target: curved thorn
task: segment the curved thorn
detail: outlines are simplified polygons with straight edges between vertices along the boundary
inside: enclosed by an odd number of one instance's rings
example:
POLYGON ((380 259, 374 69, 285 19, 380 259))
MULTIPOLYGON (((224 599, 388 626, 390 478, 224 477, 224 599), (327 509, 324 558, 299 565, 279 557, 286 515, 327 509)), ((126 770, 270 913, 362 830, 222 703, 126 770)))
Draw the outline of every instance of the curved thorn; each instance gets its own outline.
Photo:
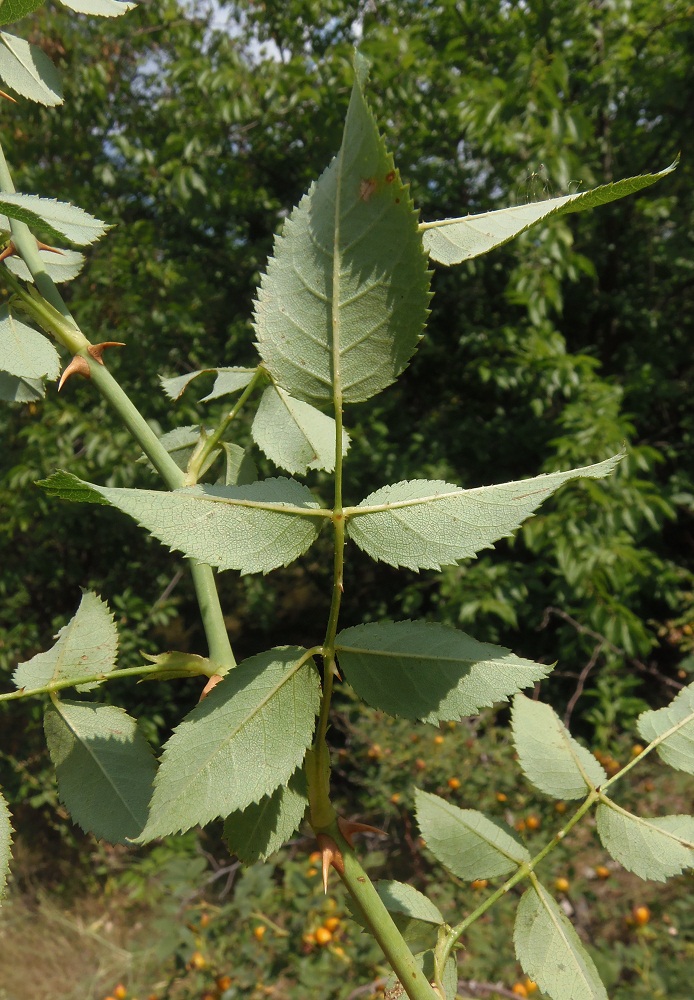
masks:
POLYGON ((89 379, 90 373, 88 363, 83 357, 76 355, 62 373, 58 386, 59 392, 68 378, 75 374, 78 374, 89 379))
POLYGON ((104 350, 111 347, 120 346, 127 346, 122 342, 103 342, 102 344, 90 345, 87 347, 87 351, 92 358, 100 364, 105 365, 102 357, 104 350))
POLYGON ((363 833, 370 832, 385 836, 389 836, 386 832, 380 829, 370 825, 344 819, 343 817, 338 817, 337 821, 340 831, 347 842, 353 849, 353 835, 357 833, 363 833))

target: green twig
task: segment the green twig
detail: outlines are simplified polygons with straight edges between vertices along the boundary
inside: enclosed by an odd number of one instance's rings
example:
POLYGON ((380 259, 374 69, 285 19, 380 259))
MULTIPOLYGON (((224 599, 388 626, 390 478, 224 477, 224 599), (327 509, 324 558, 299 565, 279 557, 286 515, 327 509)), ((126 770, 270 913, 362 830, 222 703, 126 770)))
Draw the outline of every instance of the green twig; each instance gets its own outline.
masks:
POLYGON ((119 679, 123 677, 129 677, 141 675, 145 676, 162 672, 160 665, 150 664, 136 667, 115 670, 108 673, 88 674, 68 679, 58 680, 39 687, 30 689, 22 688, 12 692, 0 694, 0 702, 16 700, 47 694, 51 695, 57 691, 86 684, 101 683, 119 679))

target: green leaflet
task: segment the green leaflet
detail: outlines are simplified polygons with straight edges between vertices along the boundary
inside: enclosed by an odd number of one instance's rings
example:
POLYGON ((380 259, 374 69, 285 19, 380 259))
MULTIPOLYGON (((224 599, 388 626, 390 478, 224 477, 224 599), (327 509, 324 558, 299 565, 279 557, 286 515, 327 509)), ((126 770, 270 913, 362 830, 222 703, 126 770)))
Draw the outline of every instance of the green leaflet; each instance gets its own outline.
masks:
POLYGON ((0 371, 0 401, 24 403, 37 401, 45 397, 45 389, 44 382, 40 379, 29 379, 11 376, 4 372, 0 371))
POLYGON ((19 20, 28 14, 36 10, 43 5, 44 0, 4 0, 0 5, 0 25, 11 23, 19 20))
MULTIPOLYGON (((59 630, 57 643, 49 650, 36 655, 30 660, 18 665, 13 674, 13 681, 17 688, 31 689, 46 686, 52 682, 65 681, 91 674, 109 674, 115 667, 118 644, 118 637, 112 614, 105 602, 92 592, 85 592, 76 613, 69 623, 59 630)), ((86 691, 98 686, 96 682, 80 685, 78 690, 86 691)))
POLYGON ((60 798, 69 810, 74 821, 84 830, 111 843, 123 843, 136 837, 145 825, 156 765, 151 749, 134 720, 121 709, 112 706, 60 701, 56 707, 48 707, 44 719, 44 727, 50 755, 56 769, 60 798))
POLYGON ((314 663, 301 648, 285 647, 268 651, 245 660, 226 675, 207 697, 186 716, 167 743, 155 784, 148 823, 139 840, 143 842, 192 827, 246 808, 285 783, 301 762, 312 739, 315 719, 319 707, 320 685, 314 663))
POLYGON ((602 802, 596 812, 597 829, 603 846, 624 868, 642 878, 663 881, 694 866, 694 817, 687 815, 673 815, 657 818, 636 816, 610 803, 602 802))
MULTIPOLYGON (((58 242, 64 237, 77 245, 88 245, 102 237, 111 227, 96 218, 77 206, 52 199, 44 198, 34 195, 4 193, 0 193, 0 211, 7 217, 23 222, 33 229, 37 229, 45 233, 48 238, 58 242)), ((7 229, 6 220, 0 215, 0 226, 7 229)))
POLYGON ((246 866, 266 859, 281 848, 298 828, 308 805, 305 776, 303 770, 297 769, 287 783, 276 788, 257 803, 251 803, 242 810, 234 812, 225 819, 223 837, 231 853, 236 855, 246 866))
POLYGON ((258 480, 257 469, 250 452, 235 444, 227 442, 221 442, 221 446, 224 451, 226 460, 224 478, 220 477, 218 485, 247 485, 258 480))
POLYGON ((11 376, 25 380, 36 380, 46 378, 52 381, 56 380, 60 371, 60 358, 52 343, 43 335, 16 318, 5 305, 0 310, 0 370, 11 376))
POLYGON ((453 265, 480 255, 506 243, 545 219, 595 208, 637 192, 666 176, 676 168, 678 160, 658 173, 642 175, 603 185, 588 191, 476 215, 421 224, 419 228, 423 233, 424 247, 434 260, 445 265, 453 265))
POLYGON ((513 700, 512 721, 513 737, 521 769, 530 782, 542 792, 560 799, 573 799, 585 796, 591 787, 598 787, 608 778, 602 766, 590 752, 575 741, 551 707, 518 694, 513 700))
MULTIPOLYGON (((335 452, 336 432, 334 420, 306 402, 294 399, 281 388, 271 385, 265 389, 252 425, 252 435, 255 442, 275 464, 293 474, 305 474, 308 469, 323 469, 331 473, 335 467, 335 452)), ((342 453, 346 455, 349 445, 349 436, 342 430, 342 453)))
POLYGON ((428 848, 442 865, 459 878, 467 880, 490 878, 512 872, 521 864, 530 860, 530 856, 526 848, 507 830, 476 810, 463 810, 436 795, 415 788, 415 797, 417 821, 428 848))
POLYGON ((262 280, 255 305, 255 325, 260 353, 274 380, 297 399, 315 403, 332 402, 338 405, 366 400, 393 382, 407 365, 421 336, 429 299, 429 275, 413 205, 381 137, 362 93, 367 64, 357 55, 356 75, 339 154, 287 219, 262 280))
MULTIPOLYGON (((80 273, 85 261, 84 255, 78 252, 70 250, 61 250, 59 254, 39 249, 38 253, 46 273, 55 283, 62 283, 72 280, 80 273)), ((23 281, 34 283, 33 275, 22 259, 16 255, 6 259, 4 263, 8 270, 23 281)))
POLYGON ((122 0, 59 0, 63 5, 72 10, 79 13, 95 15, 106 17, 114 17, 119 16, 134 8, 136 4, 132 2, 122 2, 122 0))
MULTIPOLYGON (((50 60, 38 46, 33 45, 18 37, 5 32, 0 32, 0 76, 8 87, 24 97, 46 106, 56 106, 63 103, 60 76, 50 60)), ((7 228, 4 224, 0 221, 0 228, 7 228)))
POLYGON ((7 803, 1 793, 0 796, 0 900, 5 895, 7 878, 9 871, 9 865, 11 857, 12 834, 11 817, 7 803))
POLYGON ((134 518, 156 538, 189 557, 222 569, 235 569, 243 573, 266 572, 291 562, 306 551, 317 537, 324 519, 322 515, 313 514, 320 509, 308 488, 291 479, 277 478, 238 487, 201 486, 169 492, 101 487, 81 480, 65 472, 58 472, 40 483, 50 495, 80 502, 110 503, 134 518))
POLYGON ((544 887, 538 882, 524 893, 519 904, 515 922, 514 941, 517 958, 526 974, 553 1000, 608 1000, 607 994, 593 962, 570 922, 544 887))
POLYGON ((366 497, 358 506, 345 509, 348 535, 375 560, 412 569, 437 569, 472 556, 510 534, 565 482, 577 478, 601 478, 611 473, 624 455, 619 454, 603 462, 565 472, 542 475, 530 479, 468 490, 440 481, 410 481, 384 487, 366 497))
MULTIPOLYGON (((179 468, 183 471, 187 469, 189 461, 200 440, 203 429, 200 425, 184 425, 164 433, 160 438, 160 442, 171 456, 179 468)), ((208 457, 200 472, 201 477, 206 472, 220 454, 220 448, 216 448, 208 457)), ((148 461, 144 457, 140 461, 148 461)), ((210 433, 206 428, 204 433, 210 433)))
POLYGON ((647 711, 640 716, 637 722, 638 733, 649 743, 674 727, 679 727, 657 747, 657 752, 666 763, 679 770, 694 774, 694 682, 679 692, 670 705, 658 710, 647 711))
POLYGON ((337 635, 335 646, 340 665, 348 682, 367 703, 392 715, 432 722, 457 719, 474 714, 547 676, 552 667, 519 658, 505 648, 479 642, 461 631, 440 624, 417 621, 389 622, 385 621, 348 628, 337 635))
MULTIPOLYGON (((437 938, 437 930, 446 923, 439 910, 427 897, 412 886, 397 881, 381 880, 374 884, 377 892, 390 914, 400 933, 410 946, 412 951, 422 951, 435 945, 437 938)), ((355 902, 348 899, 348 905, 354 919, 361 927, 368 929, 363 914, 359 911, 355 902)))
POLYGON ((199 370, 171 378, 160 377, 160 383, 163 390, 168 397, 174 400, 178 400, 189 384, 200 376, 211 373, 216 373, 217 377, 212 390, 207 396, 201 398, 201 401, 210 401, 239 391, 249 384, 255 373, 256 369, 236 368, 212 368, 199 370))

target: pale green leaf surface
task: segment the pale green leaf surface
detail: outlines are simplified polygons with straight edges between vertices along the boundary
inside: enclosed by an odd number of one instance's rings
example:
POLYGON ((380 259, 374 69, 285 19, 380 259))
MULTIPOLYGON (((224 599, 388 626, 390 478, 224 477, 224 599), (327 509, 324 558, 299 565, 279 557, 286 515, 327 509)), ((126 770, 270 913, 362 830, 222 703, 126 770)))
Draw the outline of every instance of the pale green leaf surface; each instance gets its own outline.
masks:
POLYGON ((0 370, 0 401, 23 403, 38 401, 45 397, 45 385, 41 379, 27 379, 10 375, 0 370))
POLYGON ((8 374, 17 378, 33 380, 47 378, 52 381, 58 378, 60 370, 60 358, 52 343, 42 334, 19 320, 5 306, 0 309, 0 369, 8 374))
POLYGON ((77 206, 67 203, 34 195, 4 193, 0 194, 0 211, 10 218, 26 223, 30 228, 42 230, 55 242, 65 238, 78 245, 85 245, 93 243, 106 233, 110 227, 104 223, 77 206))
POLYGON ((167 743, 157 776, 148 824, 139 839, 143 842, 192 827, 245 808, 286 783, 301 762, 312 739, 316 714, 319 708, 320 682, 313 661, 305 659, 305 650, 294 647, 283 647, 256 655, 238 665, 183 720, 167 743))
POLYGON ((519 658, 505 648, 479 642, 463 632, 441 624, 416 621, 391 622, 383 621, 348 628, 337 635, 335 646, 340 665, 348 682, 366 703, 391 715, 432 722, 457 719, 478 713, 480 709, 494 704, 546 677, 552 667, 519 658))
POLYGON ((407 365, 419 341, 427 313, 430 278, 412 203, 378 131, 357 77, 353 88, 340 152, 288 218, 261 281, 255 306, 255 324, 260 354, 277 383, 297 399, 317 403, 330 401, 350 403, 368 399, 394 381, 407 365))
MULTIPOLYGON (((50 650, 38 654, 28 661, 18 665, 13 674, 13 682, 19 688, 30 689, 91 674, 109 674, 115 667, 118 645, 118 636, 112 613, 105 602, 93 592, 86 591, 83 595, 78 610, 69 623, 58 631, 57 642, 50 650)), ((79 690, 87 690, 96 687, 96 683, 79 685, 79 690)))
POLYGON ((514 940, 516 955, 525 973, 553 1000, 608 1000, 606 991, 593 962, 572 925, 560 908, 544 887, 538 884, 537 889, 531 887, 524 893, 517 910, 514 933, 514 940))
POLYGON ((442 865, 457 877, 467 880, 490 878, 514 871, 521 863, 531 860, 528 851, 511 833, 476 810, 463 810, 436 795, 415 788, 416 815, 419 828, 428 848, 442 865))
POLYGON ((603 845, 610 855, 626 869, 643 879, 663 881, 694 866, 694 817, 687 815, 671 815, 659 818, 641 817, 601 803, 596 812, 597 830, 603 845))
POLYGON ((359 505, 345 510, 348 535, 374 559, 411 569, 438 569, 474 555, 510 534, 565 482, 578 478, 601 478, 611 473, 623 456, 620 454, 600 463, 564 472, 541 475, 531 479, 466 490, 442 481, 408 481, 384 487, 366 497, 359 505))
POLYGON ((63 5, 76 12, 86 14, 107 17, 114 17, 119 16, 134 8, 137 4, 130 2, 121 2, 121 0, 59 0, 63 5))
POLYGON ((558 799, 573 799, 586 796, 591 786, 597 787, 607 780, 607 774, 596 758, 573 738, 551 707, 518 694, 513 700, 512 721, 513 738, 520 766, 528 780, 541 791, 558 799))
POLYGON ((642 175, 603 185, 591 190, 476 215, 422 224, 424 247, 434 260, 445 265, 452 265, 476 257, 508 242, 531 227, 548 218, 595 208, 639 191, 671 173, 676 168, 676 162, 660 172, 642 175))
MULTIPOLYGON (((255 442, 274 463, 293 474, 305 474, 308 469, 322 469, 331 473, 335 467, 335 448, 336 434, 335 421, 308 403, 293 398, 281 388, 271 385, 264 391, 252 425, 252 435, 255 442)), ((342 454, 346 454, 349 444, 348 434, 342 430, 342 454)))
POLYGON ((236 811, 226 818, 223 837, 231 854, 235 854, 246 866, 265 860, 282 847, 299 827, 308 805, 305 777, 302 769, 297 769, 287 783, 276 788, 257 803, 251 803, 241 811, 236 811))
MULTIPOLYGON (((56 283, 66 282, 74 279, 81 271, 85 261, 84 255, 76 251, 68 250, 63 250, 58 254, 43 250, 38 250, 39 255, 46 273, 56 283)), ((5 266, 16 276, 22 280, 33 283, 35 278, 21 257, 14 255, 4 261, 5 266)))
POLYGON ((291 562, 306 551, 316 538, 325 518, 306 514, 319 509, 309 489, 296 481, 284 478, 270 479, 240 487, 200 486, 171 492, 110 488, 84 482, 68 473, 58 472, 40 483, 49 494, 78 502, 109 502, 131 516, 159 540, 189 557, 223 569, 235 569, 243 573, 266 572, 291 562))
POLYGON ((0 32, 0 76, 9 88, 24 97, 46 106, 56 106, 63 103, 61 82, 60 77, 52 62, 38 46, 33 45, 18 37, 4 32, 0 32))
POLYGON ((425 895, 411 885, 393 880, 381 880, 375 883, 378 894, 389 912, 403 914, 414 920, 438 926, 442 926, 445 922, 444 918, 437 906, 425 895))
POLYGON ((237 368, 209 368, 190 372, 184 375, 167 378, 160 376, 160 383, 163 390, 168 397, 177 401, 190 383, 202 375, 213 373, 217 374, 213 388, 209 394, 201 399, 201 401, 208 401, 240 391, 250 382, 255 373, 255 369, 237 368))
POLYGON ((9 872, 9 867, 11 856, 12 835, 13 831, 11 824, 11 816, 6 801, 0 793, 0 900, 5 895, 7 879, 9 872))
MULTIPOLYGON (((181 470, 186 471, 190 459, 200 440, 202 429, 200 425, 184 425, 162 434, 159 440, 181 470)), ((200 470, 200 477, 205 473, 219 456, 221 451, 221 446, 209 453, 200 470)), ((154 468, 144 454, 139 461, 148 463, 151 469, 154 468)), ((210 429, 205 429, 207 434, 211 433, 210 429)))
POLYGON ((217 485, 235 486, 248 485, 258 480, 257 468, 249 451, 238 445, 228 442, 221 442, 221 446, 224 451, 226 460, 224 476, 217 485))
POLYGON ((134 720, 121 709, 113 706, 60 701, 58 707, 50 706, 45 713, 44 726, 50 755, 56 769, 60 799, 68 809, 74 821, 84 830, 111 843, 123 843, 137 836, 145 825, 156 765, 151 749, 134 720))
POLYGON ((649 743, 676 726, 677 730, 670 735, 657 747, 657 751, 663 760, 672 767, 694 775, 694 682, 682 689, 672 702, 664 708, 645 712, 637 720, 638 733, 649 743))
POLYGON ((15 22, 42 6, 45 0, 0 0, 0 25, 15 22))

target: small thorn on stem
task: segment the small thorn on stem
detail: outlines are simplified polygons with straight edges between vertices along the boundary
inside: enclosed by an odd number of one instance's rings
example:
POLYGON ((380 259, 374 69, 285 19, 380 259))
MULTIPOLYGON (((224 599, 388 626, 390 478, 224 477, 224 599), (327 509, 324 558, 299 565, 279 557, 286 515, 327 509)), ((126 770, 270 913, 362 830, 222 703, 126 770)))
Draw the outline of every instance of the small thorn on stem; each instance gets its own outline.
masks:
POLYGON ((120 346, 126 346, 126 344, 122 342, 102 342, 104 343, 93 345, 89 345, 86 350, 93 359, 103 366, 104 363, 102 355, 105 350, 111 347, 120 346))
POLYGON ((317 841, 322 857, 322 873, 324 890, 327 895, 329 870, 332 865, 339 874, 344 874, 344 861, 341 853, 334 839, 327 834, 319 833, 317 836, 317 841))
POLYGON ((202 691, 200 696, 199 701, 200 702, 205 698, 222 679, 222 675, 215 674, 209 678, 202 691))
POLYGON ((87 361, 82 356, 76 355, 62 373, 58 386, 58 391, 60 391, 67 380, 74 374, 78 374, 86 378, 90 378, 90 371, 87 361))
POLYGON ((37 240, 37 245, 39 250, 43 250, 61 255, 64 255, 64 251, 60 249, 52 247, 48 245, 37 240))
POLYGON ((380 829, 370 825, 344 819, 343 817, 338 817, 337 821, 340 831, 347 842, 353 849, 353 834, 370 832, 385 836, 389 836, 386 832, 380 829))
POLYGON ((5 92, 1 90, 0 91, 0 96, 1 96, 13 103, 18 103, 15 98, 5 92))

